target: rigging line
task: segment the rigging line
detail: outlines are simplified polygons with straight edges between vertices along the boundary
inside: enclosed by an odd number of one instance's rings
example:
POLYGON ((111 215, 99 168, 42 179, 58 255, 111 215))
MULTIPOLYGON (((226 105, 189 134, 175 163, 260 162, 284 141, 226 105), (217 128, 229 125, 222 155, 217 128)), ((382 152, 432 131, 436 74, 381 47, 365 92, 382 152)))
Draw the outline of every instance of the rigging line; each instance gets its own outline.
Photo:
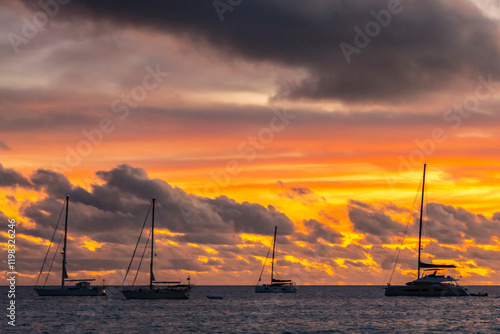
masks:
POLYGON ((133 253, 129 264, 125 275, 122 284, 122 288, 124 284, 129 272, 137 249, 145 226, 150 212, 152 207, 152 202, 151 202, 141 230, 140 234, 133 253))
MULTIPOLYGON (((175 270, 179 281, 181 280, 180 277, 179 272, 174 256, 172 249, 168 246, 166 248, 168 249, 170 254, 170 258, 175 270)), ((158 218, 159 216, 159 221, 161 221, 161 217, 160 216, 161 214, 159 208, 157 211, 158 218)))
POLYGON ((265 261, 260 274, 259 279, 256 285, 258 285, 261 280, 261 278, 263 274, 264 269, 266 265, 268 258, 271 248, 271 246, 268 250, 268 253, 267 253, 265 261))
POLYGON ((38 282, 43 272, 43 270, 52 245, 54 240, 55 235, 59 226, 61 219, 65 206, 65 204, 63 204, 57 223, 55 228, 47 251, 38 276, 36 282, 35 286, 39 285, 38 284, 38 282))
MULTIPOLYGON (((429 184, 427 184, 427 191, 425 194, 425 200, 424 213, 424 217, 428 217, 428 200, 429 184)), ((429 239, 431 239, 429 224, 425 224, 425 236, 429 239)), ((432 251, 432 246, 429 248, 428 249, 432 251)), ((422 249, 424 248, 422 245, 422 249)))
POLYGON ((57 246, 53 257, 50 265, 49 270, 43 285, 45 287, 46 284, 50 275, 53 264, 59 248, 63 238, 64 233, 61 234, 61 235, 57 246))
POLYGON ((135 285, 136 280, 138 276, 143 259, 147 248, 151 237, 152 230, 151 229, 143 251, 138 267, 136 271, 135 278, 134 276, 133 284, 131 285, 135 285))
POLYGON ((420 183, 416 194, 415 197, 411 212, 410 213, 402 239, 395 257, 393 269, 390 276, 389 283, 391 282, 393 277, 400 254, 402 245, 403 245, 409 226, 412 217, 415 209, 415 207, 422 184, 423 183, 420 183))
MULTIPOLYGON (((433 232, 432 225, 428 223, 426 224, 425 225, 426 231, 426 235, 429 240, 429 243, 427 244, 429 252, 430 253, 435 255, 436 245, 432 240, 434 236, 433 237, 433 232)), ((426 188, 427 190, 425 194, 425 206, 424 210, 425 216, 429 221, 429 202, 428 200, 429 186, 430 185, 426 184, 426 188)))

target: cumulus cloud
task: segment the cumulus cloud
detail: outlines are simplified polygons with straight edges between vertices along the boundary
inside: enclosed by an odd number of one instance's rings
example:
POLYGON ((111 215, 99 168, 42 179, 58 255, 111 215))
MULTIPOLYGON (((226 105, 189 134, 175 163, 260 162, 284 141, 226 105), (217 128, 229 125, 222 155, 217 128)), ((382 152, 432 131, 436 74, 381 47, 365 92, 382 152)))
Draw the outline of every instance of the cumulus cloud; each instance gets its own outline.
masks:
POLYGON ((383 208, 377 208, 371 204, 354 200, 349 200, 348 205, 348 215, 353 227, 354 231, 366 234, 369 236, 376 237, 375 239, 379 239, 377 243, 385 243, 389 242, 389 237, 402 234, 405 226, 394 220, 388 215, 385 212, 383 208))
MULTIPOLYGON (((312 277, 316 275, 315 270, 295 259, 304 259, 320 268, 329 268, 337 273, 336 279, 342 279, 350 267, 366 273, 378 266, 386 271, 392 268, 395 250, 382 246, 387 243, 393 244, 405 227, 392 216, 399 216, 409 211, 390 203, 377 205, 353 200, 348 201, 348 212, 354 231, 363 235, 358 244, 343 245, 344 235, 326 224, 314 219, 302 220, 303 230, 297 232, 288 217, 271 206, 266 207, 259 204, 246 202, 240 203, 227 197, 208 198, 192 195, 159 179, 150 178, 145 170, 122 164, 110 170, 96 172, 100 180, 87 190, 72 184, 64 175, 48 170, 38 170, 31 175, 29 183, 37 190, 49 196, 36 201, 22 201, 19 214, 37 224, 35 230, 21 221, 24 236, 51 239, 55 223, 63 215, 65 194, 71 196, 69 233, 71 238, 71 271, 118 269, 120 274, 126 266, 152 197, 157 199, 157 227, 173 233, 158 233, 157 239, 160 248, 168 245, 170 256, 158 257, 158 268, 167 272, 177 269, 205 273, 215 269, 230 273, 236 270, 257 272, 261 266, 260 259, 268 252, 266 244, 245 239, 237 234, 242 233, 272 237, 275 225, 279 225, 278 251, 276 255, 283 274, 288 270, 302 270, 312 277), (86 242, 97 242, 95 251, 85 247, 86 242), (284 254, 293 256, 285 259, 284 254)), ((426 245, 424 252, 429 261, 450 259, 466 264, 462 268, 473 270, 477 267, 500 268, 494 259, 494 252, 464 243, 464 239, 472 239, 477 244, 496 244, 500 223, 498 212, 491 219, 462 209, 430 202, 426 210, 426 224, 431 233, 427 236, 437 240, 426 245), (446 244, 460 245, 464 250, 446 247, 446 244), (469 263, 469 259, 474 259, 476 265, 469 263)), ((33 250, 22 260, 28 270, 36 270, 45 251, 45 244, 22 238, 19 245, 33 250)), ((415 249, 404 248, 399 263, 401 270, 415 269, 415 249)), ((415 218, 408 235, 415 237, 417 232, 415 228, 418 222, 415 218)), ((0 211, 0 217, 7 218, 0 211)))
MULTIPOLYGON (((268 250, 264 244, 246 242, 237 234, 244 233, 270 238, 274 232, 274 226, 278 226, 280 233, 279 244, 290 249, 287 236, 295 234, 293 224, 287 216, 273 207, 247 202, 240 203, 227 197, 207 198, 188 194, 178 187, 174 187, 162 180, 150 178, 145 170, 127 165, 121 165, 109 170, 99 171, 95 174, 101 179, 87 190, 73 184, 65 175, 49 170, 40 169, 31 174, 29 182, 37 192, 48 195, 36 201, 25 200, 20 203, 19 214, 31 224, 18 223, 23 226, 23 233, 27 238, 19 239, 20 247, 30 248, 31 252, 22 256, 22 262, 26 272, 39 270, 40 260, 45 255, 46 247, 42 240, 51 240, 57 220, 61 231, 64 220, 64 200, 66 195, 70 196, 68 233, 71 241, 67 251, 70 257, 68 270, 72 273, 84 270, 91 271, 117 270, 114 276, 123 274, 147 213, 152 196, 157 199, 156 222, 157 230, 168 230, 168 233, 158 232, 155 239, 159 244, 158 269, 169 275, 175 275, 175 269, 206 274, 216 269, 233 273, 237 270, 258 270, 262 264, 254 257, 263 257, 268 250), (238 248, 239 243, 246 247, 238 248)), ((57 259, 53 270, 61 270, 57 259)), ((61 234, 56 234, 55 243, 59 240, 61 234)), ((0 217, 7 218, 1 212, 0 217)))
MULTIPOLYGON (((490 219, 481 214, 472 213, 463 208, 435 203, 428 203, 425 208, 423 236, 434 239, 440 244, 462 245, 466 239, 471 239, 478 244, 495 244, 494 237, 500 236, 500 216, 496 212, 490 219)), ((385 204, 378 207, 368 203, 350 200, 348 204, 349 217, 355 231, 363 233, 369 242, 378 244, 389 242, 389 238, 401 235, 404 230, 403 224, 392 218, 393 214, 409 213, 407 209, 398 207, 392 203, 385 204)), ((418 236, 419 215, 414 213, 412 225, 407 235, 418 236)))
POLYGON ((4 167, 0 162, 0 187, 14 187, 18 186, 25 187, 31 187, 31 183, 23 175, 11 168, 4 168, 4 167))
POLYGON ((440 243, 451 244, 458 244, 462 243, 464 239, 472 239, 479 244, 489 244, 493 242, 493 237, 500 235, 500 219, 498 219, 498 213, 495 213, 491 219, 486 218, 484 215, 472 213, 460 207, 456 207, 435 203, 429 203, 426 208, 430 237, 437 239, 440 243))
POLYGON ((321 239, 326 242, 332 244, 337 244, 342 242, 342 234, 338 233, 332 228, 314 219, 304 220, 303 223, 306 228, 306 233, 301 233, 297 232, 295 235, 298 241, 305 241, 309 243, 314 244, 318 243, 318 239, 321 239))
MULTIPOLYGON (((73 186, 64 175, 49 170, 38 170, 32 175, 31 179, 36 188, 45 191, 50 197, 40 201, 32 203, 23 208, 23 213, 41 226, 49 227, 60 212, 60 201, 69 195, 72 205, 77 208, 80 223, 72 228, 101 242, 109 241, 118 242, 126 240, 117 232, 132 229, 137 230, 147 211, 147 206, 151 198, 156 198, 160 217, 158 227, 167 229, 175 233, 187 233, 182 239, 186 241, 217 244, 231 243, 232 239, 223 235, 229 233, 248 233, 264 235, 272 235, 275 225, 279 227, 280 234, 285 235, 293 233, 293 225, 288 217, 271 206, 265 207, 259 204, 247 202, 239 203, 232 199, 222 196, 213 199, 188 194, 181 189, 173 186, 162 180, 149 178, 145 170, 127 165, 121 165, 109 171, 100 171, 95 174, 105 183, 99 185, 94 184, 90 192, 78 186, 73 186)), ((36 234, 40 230, 30 232, 36 234)))

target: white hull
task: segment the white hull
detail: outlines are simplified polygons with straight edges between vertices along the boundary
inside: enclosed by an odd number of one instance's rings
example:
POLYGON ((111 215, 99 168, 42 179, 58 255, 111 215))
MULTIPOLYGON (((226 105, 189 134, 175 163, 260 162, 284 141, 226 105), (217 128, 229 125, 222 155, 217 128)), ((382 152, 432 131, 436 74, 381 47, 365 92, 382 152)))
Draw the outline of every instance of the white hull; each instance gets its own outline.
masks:
POLYGON ((52 288, 35 288, 35 290, 39 296, 106 296, 105 289, 102 287, 80 288, 68 287, 60 288, 62 287, 54 287, 52 288))
POLYGON ((121 290, 122 294, 124 295, 126 299, 190 299, 190 288, 182 288, 178 289, 174 288, 153 288, 152 290, 148 288, 138 288, 140 289, 121 290))
POLYGON ((255 287, 255 293, 296 293, 297 289, 293 286, 278 286, 264 285, 260 285, 255 287))

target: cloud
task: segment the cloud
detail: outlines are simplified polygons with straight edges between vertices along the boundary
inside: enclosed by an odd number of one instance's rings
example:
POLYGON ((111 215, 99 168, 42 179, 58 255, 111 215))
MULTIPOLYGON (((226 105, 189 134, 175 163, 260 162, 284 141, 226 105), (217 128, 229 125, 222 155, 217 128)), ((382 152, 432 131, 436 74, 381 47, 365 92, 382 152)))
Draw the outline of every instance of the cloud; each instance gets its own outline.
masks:
MULTIPOLYGON (((423 236, 437 240, 438 244, 444 244, 463 245, 466 239, 471 239, 478 244, 495 244, 493 237, 500 236, 500 218, 499 213, 495 213, 490 220, 482 214, 475 214, 460 207, 455 207, 437 203, 428 203, 425 208, 423 236)), ((392 218, 391 214, 408 214, 409 210, 395 206, 392 202, 376 208, 373 204, 350 200, 348 204, 349 217, 353 225, 354 230, 363 233, 367 241, 373 244, 390 243, 388 238, 399 235, 403 232, 404 226, 392 218)), ((419 215, 413 214, 413 223, 407 234, 409 236, 418 236, 419 215)))
POLYGON ((0 212, 0 221, 5 222, 6 222, 10 219, 1 211, 0 212))
POLYGON ((69 195, 73 187, 67 177, 62 174, 54 172, 50 170, 39 169, 31 175, 31 181, 35 187, 35 189, 44 189, 49 196, 55 197, 62 198, 67 195, 69 195))
MULTIPOLYGON (((145 170, 127 165, 121 165, 109 171, 98 171, 96 174, 104 184, 93 184, 91 192, 73 185, 64 175, 48 170, 37 170, 30 179, 37 189, 45 191, 49 197, 37 202, 33 202, 23 208, 23 214, 41 226, 48 227, 53 225, 60 211, 61 203, 66 195, 70 196, 71 205, 78 213, 78 225, 72 226, 72 230, 83 233, 100 242, 129 242, 132 238, 124 238, 119 235, 127 230, 138 230, 146 214, 150 199, 157 198, 158 228, 167 229, 174 233, 187 233, 182 237, 176 238, 182 241, 220 244, 225 243, 233 243, 233 239, 223 236, 228 233, 249 233, 263 235, 273 235, 275 225, 279 226, 280 234, 287 235, 293 233, 293 225, 288 217, 271 206, 265 207, 259 204, 247 202, 239 203, 232 199, 222 196, 213 199, 188 194, 181 189, 170 185, 165 181, 150 178, 145 170)), ((36 236, 41 230, 26 231, 36 236)))
POLYGON ((31 187, 31 184, 23 175, 11 168, 4 168, 2 164, 0 162, 0 187, 14 187, 18 186, 25 187, 31 187))
POLYGON ((497 212, 490 220, 483 215, 472 213, 460 207, 456 208, 454 207, 436 203, 429 203, 426 207, 426 211, 428 222, 430 237, 437 239, 439 243, 450 244, 459 244, 463 243, 463 239, 472 239, 479 244, 489 244, 493 242, 493 237, 500 235, 500 220, 497 212))
MULTIPOLYGON (((68 229, 71 240, 69 249, 71 272, 86 270, 117 270, 117 275, 121 275, 128 262, 152 197, 157 197, 157 228, 164 231, 157 234, 158 248, 158 269, 163 276, 175 275, 174 269, 212 275, 217 271, 232 273, 236 270, 258 274, 262 264, 258 259, 266 255, 269 246, 237 235, 241 233, 271 237, 276 223, 279 227, 277 259, 284 277, 289 277, 287 270, 298 270, 305 279, 321 278, 323 283, 335 271, 334 278, 338 282, 349 277, 348 269, 357 268, 360 272, 356 279, 363 283, 363 277, 378 268, 385 270, 393 268, 394 250, 383 246, 388 243, 393 244, 404 228, 395 218, 409 211, 390 203, 376 205, 354 200, 349 200, 347 208, 354 231, 363 235, 358 244, 343 244, 345 236, 326 224, 314 219, 302 220, 303 227, 296 230, 288 217, 273 207, 247 202, 240 203, 227 197, 208 198, 192 195, 159 179, 151 178, 145 170, 124 164, 111 169, 97 172, 100 179, 86 190, 71 183, 64 175, 48 170, 39 169, 30 176, 34 188, 48 196, 36 201, 23 200, 20 204, 20 225, 26 238, 20 238, 20 247, 30 248, 31 252, 22 258, 27 270, 37 271, 46 246, 30 237, 51 238, 55 223, 64 211, 64 195, 70 194, 70 222, 68 229), (94 251, 85 247, 85 242, 96 242, 100 244, 94 251), (37 225, 35 229, 24 223, 24 218, 37 225), (314 265, 304 265, 301 258, 314 265)), ((450 259, 466 264, 464 268, 500 268, 500 262, 494 262, 494 252, 465 243, 465 239, 472 239, 476 243, 496 245, 500 221, 498 212, 490 218, 455 207, 430 202, 427 209, 426 223, 432 233, 428 236, 437 240, 424 247, 425 258, 430 253, 433 259, 441 262, 450 259), (461 246, 463 250, 447 247, 449 243, 461 246), (474 264, 469 265, 469 259, 474 259, 474 264)), ((402 270, 415 270, 415 249, 404 248, 401 253, 399 264, 402 270)), ((416 222, 407 235, 415 237, 416 222)), ((0 211, 0 217, 7 218, 0 211)))
MULTIPOLYGON (((287 216, 273 207, 247 202, 240 203, 227 197, 208 198, 192 195, 159 179, 150 178, 145 170, 127 165, 121 165, 112 169, 95 172, 100 179, 87 190, 73 184, 63 175, 50 170, 40 169, 31 174, 31 181, 36 191, 47 196, 35 201, 25 200, 20 204, 19 215, 27 219, 30 224, 21 223, 25 238, 20 239, 20 247, 30 248, 31 252, 22 258, 27 271, 38 272, 41 258, 45 255, 46 247, 39 238, 50 240, 54 232, 55 225, 59 220, 59 232, 56 236, 55 243, 59 240, 64 220, 64 200, 66 195, 70 196, 68 231, 70 239, 69 253, 71 258, 69 268, 72 273, 79 271, 117 270, 116 276, 122 275, 129 261, 152 197, 157 199, 156 219, 158 250, 158 269, 165 276, 175 275, 174 269, 195 272, 199 275, 216 269, 231 272, 236 270, 257 272, 262 264, 253 257, 263 257, 267 251, 267 246, 242 241, 238 234, 243 233, 271 237, 277 224, 280 233, 279 244, 288 249, 292 246, 286 236, 295 234, 293 224, 287 216), (87 243, 91 245, 99 243, 95 249, 86 248, 87 243)), ((52 269, 60 270, 58 259, 52 269)), ((283 248, 279 253, 286 252, 283 248)))
POLYGON ((304 220, 303 223, 306 228, 306 233, 296 233, 296 238, 300 241, 305 241, 312 244, 316 244, 320 241, 317 240, 320 239, 330 244, 337 244, 342 242, 343 236, 332 228, 314 219, 310 219, 308 220, 304 220))
MULTIPOLYGON (((73 21, 79 18, 105 23, 113 22, 116 30, 131 26, 140 29, 150 29, 175 35, 199 45, 209 45, 222 54, 255 62, 268 62, 291 68, 305 70, 306 75, 303 79, 281 81, 275 98, 292 99, 330 99, 350 101, 415 99, 424 93, 456 89, 475 81, 479 75, 499 75, 499 66, 494 60, 499 57, 497 23, 483 15, 479 9, 468 1, 462 0, 452 5, 446 1, 423 0, 411 2, 401 1, 402 12, 391 16, 390 23, 371 39, 368 46, 352 56, 352 63, 348 64, 339 46, 342 42, 354 45, 355 26, 363 30, 368 22, 375 21, 372 11, 379 12, 388 8, 387 0, 364 2, 344 1, 340 0, 307 2, 295 0, 266 0, 244 1, 233 10, 225 13, 225 19, 221 22, 211 1, 175 0, 160 2, 150 0, 139 2, 76 0, 63 7, 56 20, 73 21)), ((23 0, 26 5, 34 10, 41 10, 34 2, 23 0)))
POLYGON ((375 238, 372 242, 377 240, 377 243, 388 243, 391 236, 400 235, 404 230, 404 226, 391 218, 390 216, 385 213, 383 208, 377 208, 370 204, 354 200, 349 200, 348 205, 348 215, 353 227, 354 231, 366 234, 375 238))
POLYGON ((190 233, 183 235, 179 236, 175 236, 171 238, 174 242, 175 241, 186 243, 191 243, 203 245, 205 244, 214 245, 229 245, 237 243, 237 239, 235 234, 225 233, 190 233))
POLYGON ((304 186, 297 186, 299 185, 294 186, 286 187, 282 181, 277 181, 277 185, 284 190, 278 195, 283 197, 298 201, 307 206, 314 203, 322 202, 326 202, 326 199, 322 196, 316 194, 310 189, 304 186))
POLYGON ((2 141, 0 141, 0 149, 2 149, 8 151, 10 150, 10 148, 7 144, 2 141))

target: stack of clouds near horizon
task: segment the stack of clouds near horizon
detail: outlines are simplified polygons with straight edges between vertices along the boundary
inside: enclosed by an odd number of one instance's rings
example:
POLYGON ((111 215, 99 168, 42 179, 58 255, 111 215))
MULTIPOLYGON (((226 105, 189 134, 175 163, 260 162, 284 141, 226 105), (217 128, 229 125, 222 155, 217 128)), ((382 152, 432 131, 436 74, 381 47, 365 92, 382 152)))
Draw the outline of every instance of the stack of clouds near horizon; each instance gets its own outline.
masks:
MULTIPOLYGON (((352 199, 346 206, 353 233, 358 233, 363 237, 346 245, 343 235, 328 225, 315 219, 292 221, 275 207, 246 202, 239 203, 225 196, 210 198, 190 194, 159 179, 151 179, 145 170, 127 165, 120 165, 108 171, 95 172, 100 181, 93 183, 89 190, 73 184, 63 175, 49 170, 37 170, 28 178, 12 169, 0 167, 0 185, 3 189, 16 187, 30 189, 40 194, 39 200, 25 200, 19 204, 18 245, 23 284, 32 284, 63 208, 65 195, 70 195, 69 255, 70 271, 96 274, 118 282, 118 277, 122 277, 148 209, 151 198, 157 198, 157 237, 159 258, 158 269, 168 274, 189 273, 196 277, 214 279, 219 275, 233 279, 244 273, 246 285, 252 283, 268 250, 275 225, 279 228, 277 265, 283 275, 293 275, 299 282, 311 284, 319 281, 323 284, 361 282, 364 276, 392 269, 395 249, 387 246, 399 244, 406 223, 398 219, 403 216, 409 216, 410 227, 408 237, 417 237, 418 215, 391 203, 379 204, 366 203, 352 199)), ((500 213, 496 213, 491 219, 471 213, 464 209, 430 202, 426 208, 426 223, 433 234, 426 236, 434 258, 441 260, 452 259, 464 269, 464 275, 485 281, 492 279, 489 275, 500 268, 500 262, 494 257, 500 228, 500 213)), ((412 270, 415 266, 415 246, 403 249, 401 270, 412 270)), ((289 194, 311 195, 311 191, 292 186, 289 194)), ((221 282, 228 285, 232 283, 223 278, 221 282)), ((8 199, 14 204, 17 200, 12 196, 8 199)), ((7 216, 1 212, 3 219, 7 220, 7 216)))

